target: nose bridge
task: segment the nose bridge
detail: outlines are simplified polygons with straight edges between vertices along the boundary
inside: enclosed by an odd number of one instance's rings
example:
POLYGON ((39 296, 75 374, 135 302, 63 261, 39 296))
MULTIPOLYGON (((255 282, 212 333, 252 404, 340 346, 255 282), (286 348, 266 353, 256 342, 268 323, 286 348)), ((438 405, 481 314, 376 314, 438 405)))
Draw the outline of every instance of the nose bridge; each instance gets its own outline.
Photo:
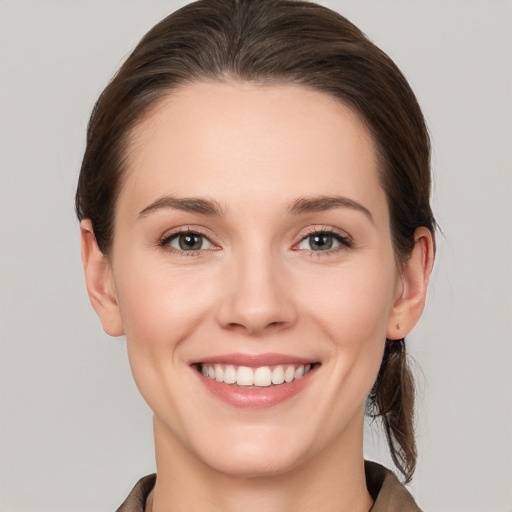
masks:
POLYGON ((232 252, 228 265, 229 283, 228 290, 219 306, 219 321, 225 327, 242 329, 251 334, 255 334, 269 328, 283 328, 290 325, 295 319, 295 310, 286 285, 286 278, 280 259, 274 252, 269 241, 257 243, 253 240, 251 244, 232 252))

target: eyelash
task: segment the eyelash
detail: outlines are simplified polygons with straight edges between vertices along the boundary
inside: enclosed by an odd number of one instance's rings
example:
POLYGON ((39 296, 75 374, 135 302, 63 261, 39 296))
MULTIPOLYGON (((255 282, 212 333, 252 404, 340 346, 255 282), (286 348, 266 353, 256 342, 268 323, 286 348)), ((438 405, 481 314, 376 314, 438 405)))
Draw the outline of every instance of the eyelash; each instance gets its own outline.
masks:
MULTIPOLYGON (((158 245, 168 251, 183 257, 199 257, 206 250, 218 250, 218 248, 210 239, 206 234, 197 229, 181 229, 165 236, 160 240, 158 245), (194 235, 206 239, 215 249, 183 250, 170 247, 170 243, 182 235, 194 235)), ((310 249, 309 252, 311 256, 328 256, 351 248, 353 243, 350 237, 344 233, 330 228, 312 228, 305 234, 295 246, 301 243, 314 235, 326 235, 331 237, 339 243, 339 246, 332 249, 315 251, 310 249)), ((299 249, 294 249, 298 251, 299 249)))
POLYGON ((168 251, 179 256, 188 257, 199 257, 205 250, 183 250, 174 248, 169 245, 175 239, 182 235, 195 235, 205 239, 213 246, 216 247, 207 235, 203 233, 198 229, 188 229, 181 229, 166 235, 159 241, 159 246, 168 251))
POLYGON ((313 250, 309 250, 310 256, 329 256, 348 249, 352 248, 353 244, 352 239, 346 234, 340 231, 338 231, 332 228, 312 228, 300 239, 299 244, 306 240, 314 235, 325 235, 331 237, 339 243, 339 246, 332 249, 315 251, 313 250))

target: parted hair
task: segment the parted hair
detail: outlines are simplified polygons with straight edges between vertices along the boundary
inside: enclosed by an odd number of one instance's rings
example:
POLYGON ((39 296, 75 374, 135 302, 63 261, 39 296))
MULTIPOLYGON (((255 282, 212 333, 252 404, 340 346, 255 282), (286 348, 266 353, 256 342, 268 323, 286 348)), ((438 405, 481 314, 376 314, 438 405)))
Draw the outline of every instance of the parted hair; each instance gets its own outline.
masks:
MULTIPOLYGON (((209 81, 235 81, 268 84, 296 84, 326 93, 356 111, 371 134, 378 153, 380 183, 386 194, 390 214, 391 234, 397 262, 404 265, 413 250, 415 229, 425 227, 434 233, 435 221, 430 204, 430 141, 423 115, 411 87, 393 61, 346 18, 328 8, 304 0, 199 0, 183 7, 159 22, 144 36, 99 97, 89 121, 86 145, 76 193, 76 211, 78 219, 91 219, 98 247, 108 256, 112 243, 116 200, 122 186, 127 152, 133 130, 173 90, 189 83, 209 81)), ((394 463, 408 482, 414 473, 417 455, 414 432, 414 382, 408 366, 405 340, 387 340, 380 370, 367 402, 367 412, 382 421, 394 463)))

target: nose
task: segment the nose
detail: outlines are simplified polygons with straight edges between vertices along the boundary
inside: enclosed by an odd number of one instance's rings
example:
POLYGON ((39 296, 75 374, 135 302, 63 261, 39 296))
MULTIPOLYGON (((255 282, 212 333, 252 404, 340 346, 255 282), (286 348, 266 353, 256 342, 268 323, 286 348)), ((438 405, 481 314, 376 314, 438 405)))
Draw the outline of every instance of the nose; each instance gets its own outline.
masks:
POLYGON ((232 260, 223 277, 222 290, 217 309, 217 320, 222 327, 229 330, 236 330, 252 335, 261 335, 267 332, 287 329, 295 323, 297 318, 297 312, 293 299, 293 287, 282 267, 271 254, 264 256, 253 253, 232 260))

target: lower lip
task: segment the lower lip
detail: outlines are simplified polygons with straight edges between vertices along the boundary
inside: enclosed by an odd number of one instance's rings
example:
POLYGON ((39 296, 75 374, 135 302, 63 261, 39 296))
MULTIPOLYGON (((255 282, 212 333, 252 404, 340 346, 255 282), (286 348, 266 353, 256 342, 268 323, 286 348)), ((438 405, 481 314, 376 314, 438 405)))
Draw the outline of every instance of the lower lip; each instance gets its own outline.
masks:
POLYGON ((315 367, 300 379, 287 383, 260 388, 239 386, 235 384, 228 384, 214 380, 204 376, 195 370, 199 378, 210 392, 215 396, 224 402, 235 407, 255 409, 273 407, 291 398, 301 392, 310 382, 316 372, 317 368, 315 367))

